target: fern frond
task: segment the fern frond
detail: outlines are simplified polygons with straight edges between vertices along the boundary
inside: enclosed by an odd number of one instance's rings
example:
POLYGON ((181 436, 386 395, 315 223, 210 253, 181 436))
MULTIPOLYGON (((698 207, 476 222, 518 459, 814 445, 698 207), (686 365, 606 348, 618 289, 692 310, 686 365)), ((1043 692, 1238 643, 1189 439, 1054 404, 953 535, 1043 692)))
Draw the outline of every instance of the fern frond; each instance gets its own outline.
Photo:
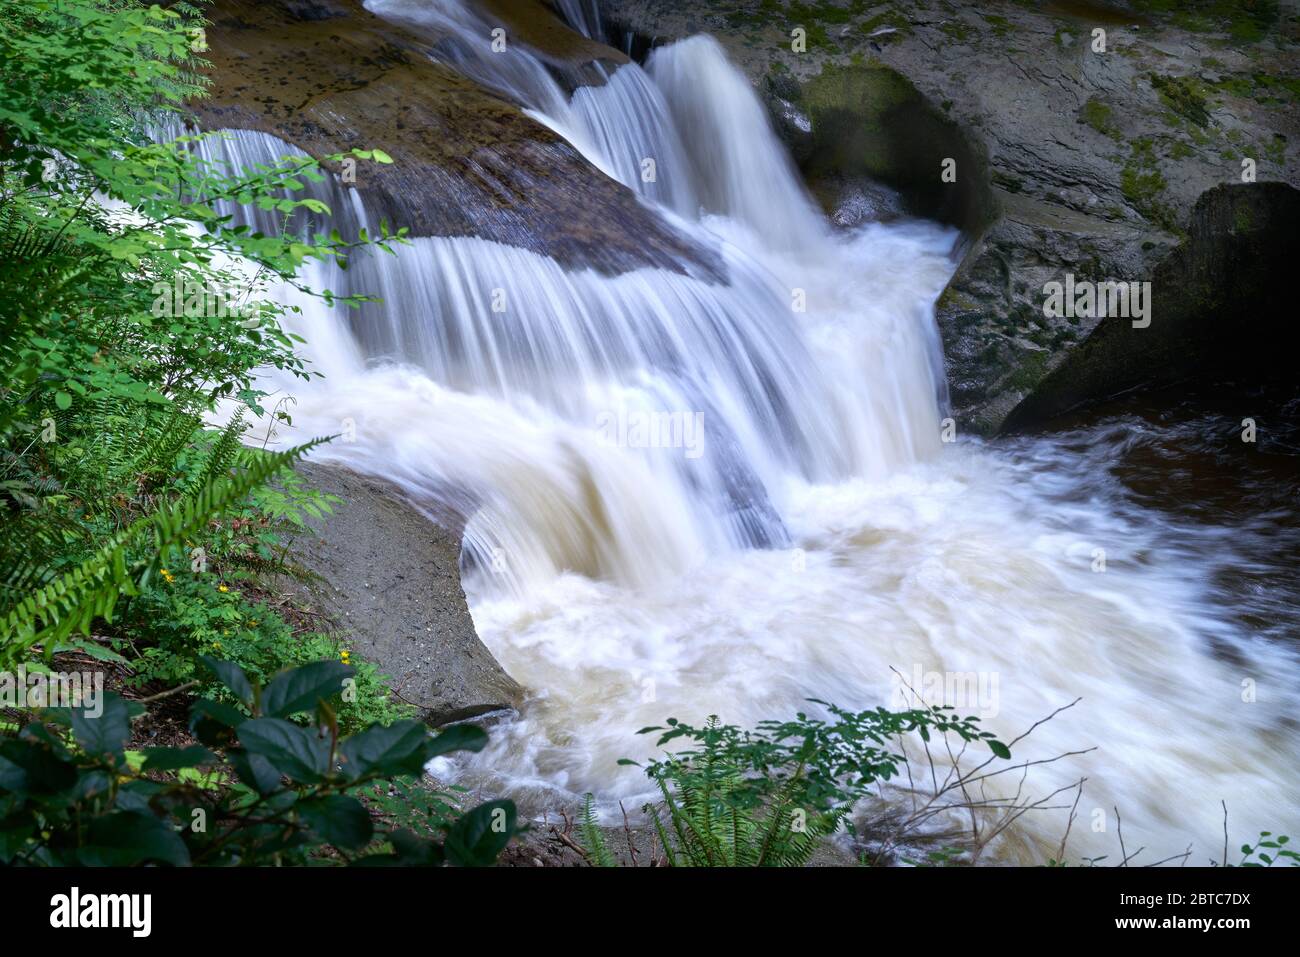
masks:
POLYGON ((205 486, 219 477, 228 473, 233 466, 241 446, 240 439, 244 431, 244 410, 240 409, 222 431, 210 450, 203 466, 189 483, 188 490, 196 490, 205 486))
POLYGON ((152 422, 142 441, 138 443, 138 451, 120 464, 113 474, 114 480, 153 474, 170 469, 174 466, 178 455, 201 425, 200 417, 178 405, 173 408, 167 418, 160 422, 152 422))
POLYGON ((13 661, 33 645, 44 643, 47 653, 76 630, 88 634, 91 622, 99 618, 110 619, 121 594, 134 595, 169 554, 224 510, 243 501, 249 493, 325 440, 319 439, 290 450, 259 457, 241 472, 211 481, 197 493, 164 506, 111 537, 92 556, 22 599, 0 617, 0 665, 13 661), (128 567, 127 548, 152 539, 148 559, 128 567))
POLYGON ((664 850, 665 858, 670 867, 682 866, 672 843, 664 826, 659 808, 647 803, 642 809, 651 816, 660 842, 664 850))
POLYGON ((579 822, 580 842, 586 851, 591 865, 601 867, 618 867, 618 861, 610 849, 603 833, 599 828, 594 807, 594 797, 590 792, 585 795, 583 808, 579 822))
POLYGON ((58 560, 73 546, 77 555, 87 543, 88 534, 85 527, 64 513, 38 507, 13 514, 0 514, 0 603, 46 584, 59 573, 58 560))

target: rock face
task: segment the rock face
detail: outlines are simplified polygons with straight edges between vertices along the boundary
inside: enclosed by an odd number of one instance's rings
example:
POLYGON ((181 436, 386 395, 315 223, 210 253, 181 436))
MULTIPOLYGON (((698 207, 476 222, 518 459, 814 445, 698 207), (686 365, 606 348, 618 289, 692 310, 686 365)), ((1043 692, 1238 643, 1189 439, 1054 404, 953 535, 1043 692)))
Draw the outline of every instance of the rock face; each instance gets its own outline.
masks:
POLYGON ((1129 389, 1202 374, 1266 373, 1270 350, 1256 350, 1243 366, 1241 349, 1222 349, 1224 329, 1258 341, 1294 342, 1295 334, 1276 311, 1277 284, 1233 280, 1237 268, 1250 264, 1256 277, 1284 274, 1291 267, 1288 244, 1272 241, 1293 227, 1300 174, 1300 71, 1296 54, 1300 20, 1293 7, 1247 0, 1209 4, 1167 0, 1107 4, 1086 0, 1020 0, 978 5, 929 0, 825 0, 792 8, 760 0, 601 0, 613 42, 629 50, 703 31, 715 34, 768 100, 774 120, 825 207, 838 214, 857 177, 870 177, 901 192, 909 212, 960 225, 969 241, 959 269, 937 304, 954 412, 963 427, 983 433, 1031 427, 1057 412, 1129 389), (1045 284, 1064 281, 1067 272, 1078 280, 1151 282, 1152 324, 1135 330, 1126 318, 1045 316, 1045 284), (792 30, 806 30, 807 52, 792 51, 792 30), (945 160, 955 161, 955 183, 942 179, 945 160))
MULTIPOLYGON (((381 149, 395 160, 391 165, 363 164, 356 185, 369 205, 414 236, 478 236, 553 257, 563 265, 616 273, 650 265, 717 279, 723 268, 715 254, 683 238, 628 190, 593 167, 571 145, 511 104, 428 57, 441 38, 381 20, 355 0, 216 0, 206 36, 212 83, 209 97, 191 105, 197 121, 205 129, 250 129, 274 134, 319 159, 354 148, 381 149)), ((540 44, 539 55, 574 70, 600 59, 616 65, 624 55, 571 33, 546 11, 520 4, 503 24, 540 44)))
POLYGON ((348 635, 349 649, 377 664, 400 696, 421 708, 430 722, 440 724, 520 705, 524 690, 503 671, 476 635, 460 583, 459 564, 460 534, 437 524, 405 500, 393 485, 331 465, 306 463, 296 469, 309 485, 345 500, 317 530, 317 537, 301 540, 294 559, 315 576, 308 584, 289 580, 284 586, 310 606, 332 618, 348 635))

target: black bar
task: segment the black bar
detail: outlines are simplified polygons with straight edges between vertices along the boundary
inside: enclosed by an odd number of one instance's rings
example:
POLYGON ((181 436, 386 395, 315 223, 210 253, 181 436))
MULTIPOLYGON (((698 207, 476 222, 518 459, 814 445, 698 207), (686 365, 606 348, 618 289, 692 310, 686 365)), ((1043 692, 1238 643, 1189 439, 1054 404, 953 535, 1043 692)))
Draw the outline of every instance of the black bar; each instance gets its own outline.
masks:
POLYGON ((721 907, 733 932, 856 930, 862 941, 889 928, 905 934, 920 928, 1043 934, 1057 943, 1099 937, 1184 940, 1192 934, 1228 944, 1242 934, 1278 934, 1295 929, 1296 871, 1243 868, 1061 869, 1001 868, 811 868, 792 870, 593 869, 499 868, 480 870, 352 869, 323 867, 271 869, 10 870, 0 873, 10 930, 26 942, 32 935, 98 937, 130 946, 193 944, 211 935, 233 943, 246 933, 265 939, 257 928, 273 930, 282 944, 376 944, 413 935, 435 938, 478 930, 545 937, 543 926, 501 922, 551 912, 566 927, 571 920, 654 933, 655 925, 715 923, 721 907), (78 929, 51 927, 52 897, 78 894, 151 894, 149 937, 135 938, 130 928, 78 929))

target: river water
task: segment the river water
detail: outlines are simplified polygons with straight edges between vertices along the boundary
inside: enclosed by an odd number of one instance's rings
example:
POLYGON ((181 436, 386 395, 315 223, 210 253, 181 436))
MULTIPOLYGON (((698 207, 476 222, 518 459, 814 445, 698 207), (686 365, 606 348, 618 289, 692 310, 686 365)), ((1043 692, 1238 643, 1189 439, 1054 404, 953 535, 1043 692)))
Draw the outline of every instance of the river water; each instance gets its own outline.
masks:
MULTIPOLYGON (((671 716, 697 721, 714 712, 735 725, 791 716, 813 697, 853 708, 904 705, 901 675, 928 699, 939 695, 1009 741, 1078 698, 1014 749, 1014 764, 1085 751, 990 782, 991 797, 1043 796, 1086 779, 1066 857, 1119 856, 1114 809, 1123 815, 1125 843, 1152 861, 1194 847, 1193 863, 1221 854, 1225 801, 1234 842, 1300 824, 1297 726, 1296 441, 1269 428, 1287 413, 1284 400, 1248 396, 1228 415, 1199 406, 1130 403, 1067 422, 1050 434, 987 442, 947 430, 942 358, 932 306, 956 265, 958 234, 937 224, 907 220, 834 231, 803 189, 748 83, 707 36, 670 45, 569 97, 527 52, 491 53, 490 26, 458 3, 368 0, 377 14, 453 34, 455 66, 523 104, 661 216, 721 257, 726 283, 648 268, 609 278, 481 239, 426 239, 359 264, 353 281, 385 300, 361 321, 306 299, 296 323, 323 381, 283 385, 295 396, 293 438, 348 431, 320 454, 398 481, 418 498, 459 509, 467 518, 463 580, 481 638, 530 696, 519 714, 496 724, 486 752, 438 774, 514 796, 530 809, 567 804, 591 790, 608 812, 650 796, 643 774, 616 761, 649 755, 654 742, 634 732, 671 716), (1241 442, 1240 418, 1261 414, 1261 439, 1241 442)), ((984 859, 1035 863, 1056 852, 1074 793, 1022 818, 984 859)), ((286 151, 269 138, 242 133, 223 147, 235 162, 286 151)), ((332 201, 366 219, 353 194, 332 201)), ((338 290, 337 275, 306 276, 338 290)))

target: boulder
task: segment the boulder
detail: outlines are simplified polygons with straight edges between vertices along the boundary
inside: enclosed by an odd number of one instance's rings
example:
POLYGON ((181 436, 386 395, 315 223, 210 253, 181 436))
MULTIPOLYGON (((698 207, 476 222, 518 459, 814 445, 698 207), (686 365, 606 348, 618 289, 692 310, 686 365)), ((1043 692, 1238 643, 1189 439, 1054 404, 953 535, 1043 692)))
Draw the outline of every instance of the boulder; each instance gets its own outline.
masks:
MULTIPOLYGON (((414 236, 473 236, 525 248, 573 268, 589 267, 610 275, 650 266, 719 279, 725 270, 717 254, 684 237, 622 185, 600 172, 569 144, 520 108, 429 58, 440 37, 380 19, 355 0, 215 0, 207 33, 210 95, 190 105, 196 122, 202 129, 249 129, 273 134, 319 159, 354 148, 382 150, 395 160, 391 165, 367 164, 358 170, 358 188, 370 207, 414 236)), ((565 54, 559 21, 540 23, 534 18, 526 34, 545 46, 548 59, 565 54)), ((567 53, 571 66, 600 56, 615 64, 623 55, 575 35, 567 53)))
POLYGON ((351 651, 375 663, 401 698, 419 707, 430 722, 438 725, 520 705, 524 690, 506 674, 477 636, 460 581, 460 529, 409 502, 395 485, 333 465, 308 462, 296 469, 308 485, 342 499, 344 504, 295 545, 294 563, 309 572, 306 580, 285 580, 284 589, 335 623, 351 651))

